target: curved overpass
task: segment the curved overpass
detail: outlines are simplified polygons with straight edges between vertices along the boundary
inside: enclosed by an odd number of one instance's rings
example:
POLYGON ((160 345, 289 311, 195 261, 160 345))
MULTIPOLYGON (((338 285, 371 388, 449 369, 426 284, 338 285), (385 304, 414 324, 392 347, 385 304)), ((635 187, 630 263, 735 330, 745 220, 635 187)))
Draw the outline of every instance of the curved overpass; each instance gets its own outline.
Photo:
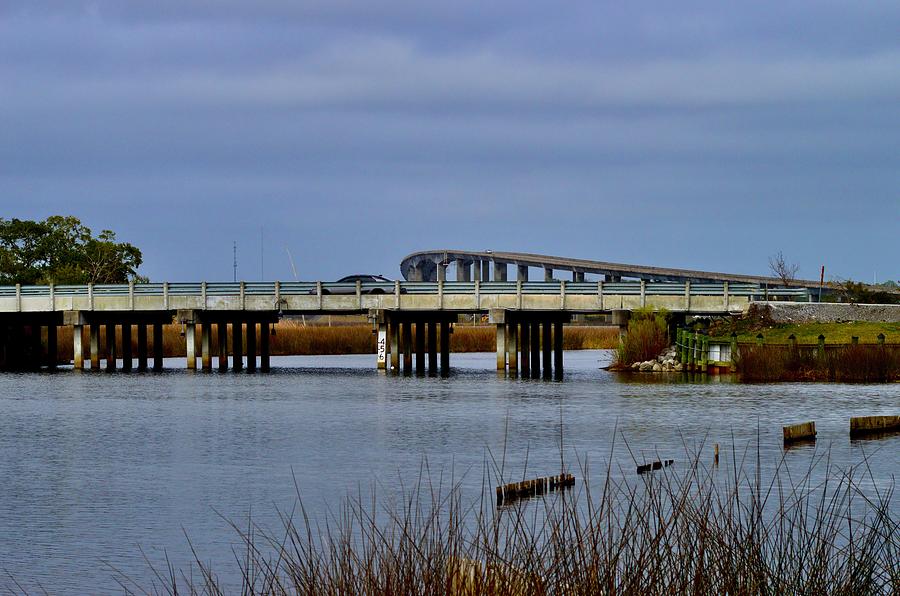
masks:
MULTIPOLYGON (((407 281, 429 281, 446 280, 446 270, 450 263, 456 263, 456 280, 507 281, 509 265, 515 266, 515 279, 527 281, 529 267, 544 269, 544 280, 551 280, 555 271, 571 272, 572 281, 583 281, 586 273, 602 275, 609 281, 619 281, 623 278, 632 278, 650 281, 732 282, 779 286, 785 285, 779 278, 770 277, 628 264, 516 252, 450 250, 446 249, 414 252, 404 258, 400 265, 401 274, 407 281)), ((795 287, 817 288, 820 282, 809 280, 795 280, 789 285, 795 287)))

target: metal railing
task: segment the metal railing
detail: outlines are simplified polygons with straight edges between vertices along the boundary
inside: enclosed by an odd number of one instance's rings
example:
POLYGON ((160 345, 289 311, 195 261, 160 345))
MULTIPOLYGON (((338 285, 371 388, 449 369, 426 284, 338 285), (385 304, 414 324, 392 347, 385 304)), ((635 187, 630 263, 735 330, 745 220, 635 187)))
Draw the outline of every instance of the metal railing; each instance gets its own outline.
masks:
POLYGON ((370 282, 360 283, 316 282, 213 282, 122 284, 67 285, 50 286, 44 285, 0 286, 0 297, 88 296, 126 296, 132 293, 136 296, 202 296, 227 296, 292 295, 317 294, 320 287, 323 294, 393 294, 399 289, 400 293, 417 294, 484 294, 575 295, 586 295, 705 296, 722 296, 749 297, 753 299, 786 298, 809 300, 810 292, 804 288, 765 288, 757 284, 668 282, 570 282, 555 281, 414 282, 370 282))

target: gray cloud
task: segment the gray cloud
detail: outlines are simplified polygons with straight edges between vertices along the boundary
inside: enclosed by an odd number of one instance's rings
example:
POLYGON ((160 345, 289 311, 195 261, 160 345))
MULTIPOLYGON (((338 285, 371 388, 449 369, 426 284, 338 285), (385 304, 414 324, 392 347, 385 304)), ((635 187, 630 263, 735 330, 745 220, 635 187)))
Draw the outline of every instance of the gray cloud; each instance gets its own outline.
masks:
POLYGON ((260 227, 267 229, 268 276, 290 276, 283 248, 290 244, 305 276, 331 278, 353 268, 395 275, 398 259, 412 250, 437 245, 518 250, 764 273, 767 255, 783 249, 811 276, 822 261, 840 275, 871 278, 871 268, 897 278, 900 163, 900 48, 893 25, 900 21, 897 3, 758 3, 741 7, 704 2, 639 4, 457 3, 253 2, 0 2, 0 202, 4 216, 39 217, 63 211, 81 215, 91 226, 114 228, 144 248, 151 277, 230 277, 230 241, 240 239, 248 278, 259 272, 254 253, 260 227), (700 251, 681 246, 685 229, 696 229, 710 244, 700 251))

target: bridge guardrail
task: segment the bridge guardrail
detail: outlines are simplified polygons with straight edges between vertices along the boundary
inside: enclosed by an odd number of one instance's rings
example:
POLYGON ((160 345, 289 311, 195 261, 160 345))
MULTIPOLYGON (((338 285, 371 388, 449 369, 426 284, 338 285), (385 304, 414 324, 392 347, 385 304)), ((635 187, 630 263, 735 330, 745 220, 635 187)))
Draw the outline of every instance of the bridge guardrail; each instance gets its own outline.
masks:
MULTIPOLYGON (((731 284, 726 288, 725 283, 694 283, 689 285, 679 282, 650 282, 643 284, 639 282, 564 282, 564 292, 568 295, 585 295, 600 294, 632 296, 643 294, 649 296, 681 296, 688 292, 692 296, 737 296, 763 300, 767 297, 782 298, 809 299, 810 292, 803 288, 766 288, 752 284, 731 284)), ((417 294, 437 294, 441 285, 443 294, 475 294, 476 290, 483 294, 518 294, 520 283, 522 294, 541 295, 555 295, 563 292, 563 281, 516 281, 459 282, 399 282, 400 293, 417 294)), ((176 282, 172 283, 120 284, 67 285, 53 286, 53 294, 60 296, 127 296, 131 291, 136 296, 202 296, 204 284, 195 282, 176 282)), ((281 295, 316 294, 320 285, 316 282, 243 282, 243 294, 250 296, 275 296, 277 287, 281 295)), ((35 297, 50 296, 52 286, 42 285, 0 286, 0 297, 35 297)), ((207 282, 204 287, 207 296, 237 296, 241 294, 241 282, 207 282)), ((396 292, 396 283, 373 282, 359 284, 362 294, 392 294, 396 292)), ((357 288, 356 283, 321 282, 322 294, 354 294, 357 288)))

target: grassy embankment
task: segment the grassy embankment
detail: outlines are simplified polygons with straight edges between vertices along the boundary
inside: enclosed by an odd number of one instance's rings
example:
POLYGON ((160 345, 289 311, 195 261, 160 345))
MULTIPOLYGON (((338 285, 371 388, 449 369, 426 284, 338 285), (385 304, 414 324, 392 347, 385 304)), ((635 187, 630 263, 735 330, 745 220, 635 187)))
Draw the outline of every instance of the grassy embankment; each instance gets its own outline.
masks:
MULTIPOLYGON (((270 337, 271 355, 311 355, 374 354, 376 338, 370 325, 361 324, 328 326, 320 325, 305 326, 294 321, 283 321, 275 325, 275 334, 270 337)), ((604 327, 566 327, 564 331, 564 348, 568 350, 589 349, 611 349, 618 344, 618 328, 604 327)), ((456 325, 451 336, 451 352, 491 352, 496 349, 494 326, 474 326, 456 325)), ((163 352, 166 357, 185 356, 185 342, 180 324, 163 326, 163 352)), ((58 336, 59 352, 61 360, 72 360, 72 328, 60 327, 58 336)), ((218 329, 212 326, 212 355, 218 355, 218 329)), ((105 327, 100 328, 101 345, 106 345, 105 327)), ((83 345, 88 349, 89 337, 86 329, 83 335, 83 345)), ((132 331, 133 353, 136 357, 136 331, 132 331)), ((121 331, 117 335, 118 352, 121 356, 121 331)), ((200 348, 200 336, 199 331, 196 335, 197 354, 200 348)), ((148 340, 152 354, 152 333, 148 333, 148 340)), ((229 331, 228 345, 231 352, 231 335, 229 331)))
MULTIPOLYGON (((119 583, 140 593, 349 594, 450 594, 454 595, 597 594, 885 594, 900 591, 900 535, 890 487, 873 494, 861 487, 876 485, 865 465, 845 473, 814 457, 808 471, 799 477, 777 471, 769 482, 761 481, 761 474, 738 463, 736 471, 704 466, 699 454, 686 453, 686 465, 640 477, 617 479, 610 462, 605 484, 596 492, 585 491, 585 469, 577 471, 579 486, 572 491, 548 494, 530 507, 524 501, 495 509, 490 488, 474 504, 463 500, 460 487, 422 476, 398 498, 385 500, 372 494, 346 499, 325 522, 309 519, 301 503, 295 515, 282 515, 284 527, 271 531, 246 521, 231 524, 240 543, 228 574, 241 584, 227 587, 218 582, 225 574, 197 552, 190 569, 177 569, 165 558, 154 570, 158 583, 148 587, 122 574, 119 583), (817 466, 827 465, 825 482, 815 480, 817 466)), ((504 482, 499 473, 488 471, 484 474, 487 487, 504 482)))
MULTIPOLYGON (((798 344, 817 345, 819 335, 825 335, 825 344, 849 344, 853 336, 858 337, 861 344, 876 344, 878 334, 883 333, 887 344, 900 344, 900 323, 878 323, 857 321, 842 323, 806 323, 776 324, 752 327, 736 327, 738 343, 755 343, 757 334, 762 333, 766 344, 788 344, 790 335, 794 335, 798 344)), ((713 337, 730 339, 731 330, 724 327, 719 329, 719 335, 713 337)))

